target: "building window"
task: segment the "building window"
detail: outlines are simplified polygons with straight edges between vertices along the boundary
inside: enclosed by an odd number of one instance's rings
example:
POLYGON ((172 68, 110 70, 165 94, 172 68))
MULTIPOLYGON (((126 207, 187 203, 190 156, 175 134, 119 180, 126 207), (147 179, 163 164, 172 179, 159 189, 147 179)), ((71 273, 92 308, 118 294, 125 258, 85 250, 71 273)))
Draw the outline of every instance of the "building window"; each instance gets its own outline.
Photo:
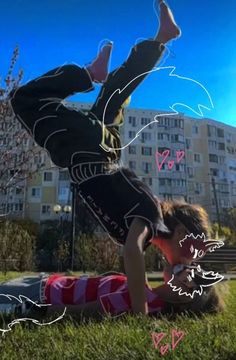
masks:
POLYGON ((132 116, 129 116, 129 124, 131 124, 134 128, 137 124, 136 117, 132 116))
POLYGON ((185 140, 186 142, 186 148, 189 149, 191 148, 191 139, 187 139, 185 140))
POLYGON ((228 142, 232 142, 232 134, 231 133, 227 133, 226 138, 227 143, 228 142))
POLYGON ((235 152, 235 150, 233 146, 227 146, 227 148, 226 148, 228 153, 230 154, 234 154, 235 152))
POLYGON ((182 143, 184 142, 184 138, 183 135, 176 134, 178 135, 171 135, 171 141, 174 143, 182 143))
POLYGON ((218 143, 218 149, 221 150, 225 150, 225 143, 218 143))
POLYGON ((129 168, 133 170, 137 169, 136 168, 136 161, 129 161, 129 168))
POLYGON ((219 176, 219 170, 214 168, 210 168, 210 174, 213 176, 219 176))
POLYGON ((152 154, 152 148, 150 147, 142 147, 142 151, 141 149, 142 153, 142 155, 147 155, 151 156, 152 154))
POLYGON ((219 128, 217 128, 217 136, 223 138, 224 136, 224 130, 219 128))
POLYGON ((58 197, 60 201, 67 201, 69 197, 69 187, 60 186, 58 190, 58 197))
POLYGON ((150 173, 152 169, 152 163, 148 162, 142 162, 142 170, 146 173, 150 173))
POLYGON ((157 138, 158 140, 169 141, 170 139, 170 135, 165 133, 158 133, 157 138))
POLYGON ((44 172, 44 181, 47 182, 52 182, 53 176, 52 172, 44 172))
POLYGON ((15 189, 15 194, 18 195, 23 194, 23 188, 17 186, 15 189))
POLYGON ((41 209, 41 213, 45 215, 50 215, 51 211, 51 205, 42 205, 41 209))
POLYGON ((165 117, 164 120, 164 126, 166 127, 170 127, 170 126, 172 119, 165 117))
POLYGON ((172 194, 163 194, 164 200, 168 200, 166 201, 171 200, 172 200, 172 194))
POLYGON ((208 140, 208 146, 214 149, 217 149, 217 142, 213 140, 208 140))
POLYGON ((181 128, 183 128, 183 120, 181 119, 174 119, 174 127, 181 128))
POLYGON ((159 186, 165 186, 165 179, 161 179, 160 177, 159 182, 159 186))
POLYGON ((196 194, 200 195, 203 191, 203 187, 202 183, 196 183, 194 184, 195 194, 196 194))
MULTIPOLYGON (((164 147, 158 147, 158 151, 159 153, 163 153, 164 151, 169 150, 170 152, 170 148, 164 147)), ((170 156, 170 155, 169 154, 169 156, 170 156)))
POLYGON ((207 125, 208 135, 210 137, 215 137, 216 135, 216 127, 211 125, 207 125))
POLYGON ((230 203, 229 199, 220 199, 221 207, 226 208, 230 207, 230 203))
POLYGON ((221 165, 225 165, 225 156, 219 156, 219 164, 221 165))
POLYGON ((68 181, 69 179, 69 172, 67 171, 60 171, 59 174, 59 181, 68 181))
POLYGON ((209 161, 211 162, 218 163, 218 156, 215 154, 209 154, 209 161))
POLYGON ((199 133, 199 129, 197 125, 193 125, 192 128, 192 133, 194 134, 198 134, 199 133))
POLYGON ((129 131, 129 138, 134 139, 136 135, 135 131, 129 131))
POLYGON ((40 198, 41 194, 41 189, 39 188, 32 188, 31 191, 31 196, 36 198, 40 198))
POLYGON ((194 162, 200 163, 201 162, 201 158, 200 154, 196 154, 195 152, 194 157, 194 162))
POLYGON ((177 164, 175 165, 176 171, 179 171, 184 172, 185 170, 185 165, 183 164, 177 164))
POLYGON ((149 118, 143 118, 142 116, 141 121, 141 125, 148 125, 151 121, 151 119, 149 118))
POLYGON ((130 145, 128 148, 129 155, 130 154, 136 154, 136 146, 134 145, 130 145))
POLYGON ((187 167, 187 172, 189 177, 192 178, 194 177, 194 168, 192 167, 187 167))
POLYGON ((141 140, 144 141, 150 141, 151 139, 151 133, 143 132, 142 132, 141 136, 141 140))

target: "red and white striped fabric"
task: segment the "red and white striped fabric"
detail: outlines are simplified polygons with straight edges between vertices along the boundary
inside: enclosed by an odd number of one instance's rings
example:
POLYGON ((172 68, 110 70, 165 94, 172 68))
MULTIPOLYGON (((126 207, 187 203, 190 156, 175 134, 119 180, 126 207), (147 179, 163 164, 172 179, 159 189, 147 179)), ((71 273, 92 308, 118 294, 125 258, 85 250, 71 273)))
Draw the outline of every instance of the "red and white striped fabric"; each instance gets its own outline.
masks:
MULTIPOLYGON (((104 311, 115 315, 123 312, 127 312, 131 310, 131 304, 127 284, 127 280, 126 276, 120 275, 114 275, 99 277, 84 277, 66 276, 58 274, 55 274, 48 277, 45 287, 45 295, 46 303, 56 305, 79 305, 94 301, 100 301, 104 311)), ((160 311, 164 307, 164 303, 146 284, 146 290, 149 312, 150 313, 160 311)))

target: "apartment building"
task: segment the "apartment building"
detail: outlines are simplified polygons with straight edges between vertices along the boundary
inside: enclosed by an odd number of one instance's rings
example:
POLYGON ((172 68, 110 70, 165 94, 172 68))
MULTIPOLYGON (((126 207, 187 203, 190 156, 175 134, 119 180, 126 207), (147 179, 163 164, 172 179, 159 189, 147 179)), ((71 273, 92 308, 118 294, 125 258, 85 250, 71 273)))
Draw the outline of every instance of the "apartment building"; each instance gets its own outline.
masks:
MULTIPOLYGON (((127 108, 125 112, 125 124, 121 127, 122 149, 122 156, 121 160, 124 165, 135 171, 139 178, 149 186, 155 195, 167 200, 182 199, 191 203, 198 203, 205 207, 212 220, 217 220, 216 207, 217 201, 220 210, 236 206, 236 128, 210 119, 198 119, 166 112, 164 116, 160 110, 148 110, 127 108)), ((71 196, 69 175, 66 169, 59 169, 52 164, 45 151, 33 146, 31 139, 24 139, 24 146, 38 149, 35 155, 29 159, 31 175, 21 182, 21 185, 13 186, 8 195, 0 193, 0 205, 1 213, 9 212, 13 216, 29 217, 38 222, 48 219, 56 219, 62 216, 71 216, 64 213, 55 213, 54 206, 59 203, 63 211, 64 206, 71 203, 71 196)), ((5 139, 3 129, 0 133, 0 155, 4 152, 9 144, 5 139)), ((69 103, 70 108, 88 110, 92 104, 82 103, 69 103)), ((11 135, 12 139, 16 138, 14 131, 11 135)), ((15 125, 20 128, 19 123, 14 120, 15 125)))
POLYGON ((149 185, 154 193, 164 199, 181 198, 186 198, 186 169, 185 158, 179 164, 175 160, 177 150, 185 151, 184 130, 184 121, 182 115, 173 116, 171 113, 164 117, 156 115, 162 115, 156 111, 133 109, 126 109, 126 120, 122 130, 123 149, 122 158, 123 163, 133 169, 140 178, 149 185), (162 156, 164 151, 168 151, 169 155, 163 164, 164 156, 162 156), (174 162, 172 170, 168 170, 174 162), (137 139, 134 138, 138 132, 137 139))
POLYGON ((235 195, 236 189, 236 128, 210 119, 197 119, 188 117, 183 114, 174 115, 170 113, 163 116, 159 110, 126 109, 126 120, 122 130, 124 145, 122 157, 123 162, 136 172, 139 177, 149 185, 154 193, 162 199, 183 199, 191 203, 201 204, 206 209, 212 220, 217 220, 216 205, 217 201, 220 212, 221 210, 236 206, 236 199, 235 195), (178 162, 177 155, 178 150, 184 152, 185 156, 178 162), (168 150, 168 155, 162 166, 160 166, 164 158, 163 153, 168 150), (153 123, 154 119, 159 121, 153 123))

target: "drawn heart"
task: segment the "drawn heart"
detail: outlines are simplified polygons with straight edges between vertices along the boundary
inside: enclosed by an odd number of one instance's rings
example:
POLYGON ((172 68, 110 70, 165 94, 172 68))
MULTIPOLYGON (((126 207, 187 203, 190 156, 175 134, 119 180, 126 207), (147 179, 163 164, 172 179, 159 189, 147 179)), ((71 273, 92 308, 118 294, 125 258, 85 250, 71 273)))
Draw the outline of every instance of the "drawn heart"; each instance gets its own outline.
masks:
POLYGON ((169 162, 168 160, 168 169, 171 170, 173 168, 174 164, 174 160, 170 160, 169 162))
POLYGON ((169 155, 170 154, 170 150, 168 149, 164 151, 162 152, 164 153, 158 153, 160 152, 156 151, 155 157, 158 170, 161 171, 163 165, 165 161, 169 155), (163 158, 160 162, 160 159, 158 158, 163 157, 163 158))
POLYGON ((169 348, 169 344, 165 344, 167 345, 161 345, 160 347, 160 351, 161 355, 164 355, 168 352, 169 348))
POLYGON ((172 338, 172 350, 174 350, 178 344, 182 339, 185 335, 185 332, 181 331, 176 331, 178 330, 173 329, 171 334, 172 338))
POLYGON ((178 163, 182 160, 185 155, 185 151, 181 150, 177 150, 176 153, 177 163, 178 163))
POLYGON ((152 336, 153 344, 155 348, 156 349, 161 341, 165 336, 166 336, 168 335, 162 332, 160 333, 156 333, 154 332, 150 335, 152 336))

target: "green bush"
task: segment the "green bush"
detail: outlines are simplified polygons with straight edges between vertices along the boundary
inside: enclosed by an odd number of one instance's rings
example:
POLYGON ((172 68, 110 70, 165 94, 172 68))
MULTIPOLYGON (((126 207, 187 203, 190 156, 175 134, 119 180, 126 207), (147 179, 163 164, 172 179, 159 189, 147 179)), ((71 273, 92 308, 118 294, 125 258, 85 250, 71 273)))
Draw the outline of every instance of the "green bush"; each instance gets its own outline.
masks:
POLYGON ((32 235, 19 224, 16 222, 7 220, 0 223, 0 266, 1 270, 5 273, 10 270, 22 271, 33 270, 34 266, 35 242, 35 236, 32 235))

